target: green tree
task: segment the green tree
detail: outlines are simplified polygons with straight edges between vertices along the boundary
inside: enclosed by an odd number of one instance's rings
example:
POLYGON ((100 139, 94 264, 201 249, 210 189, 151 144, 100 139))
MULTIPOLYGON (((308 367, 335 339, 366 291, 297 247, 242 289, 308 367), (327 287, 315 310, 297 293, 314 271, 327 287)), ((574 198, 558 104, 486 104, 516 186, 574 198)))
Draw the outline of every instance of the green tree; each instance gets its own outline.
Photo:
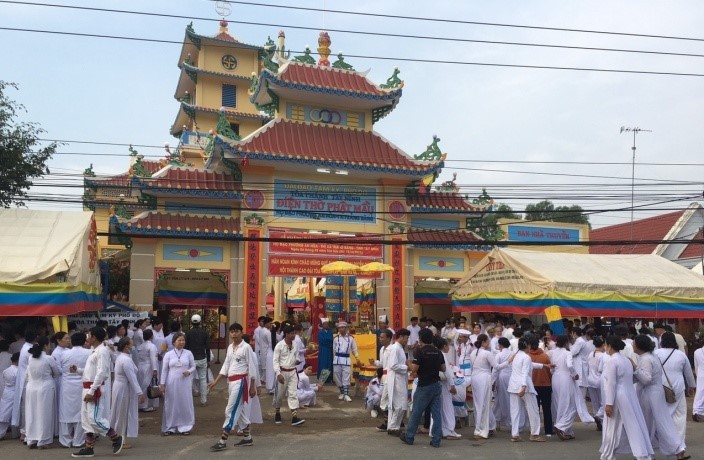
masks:
MULTIPOLYGON (((502 203, 491 207, 491 209, 484 213, 472 216, 467 219, 467 228, 475 233, 487 241, 497 241, 503 239, 504 233, 498 224, 498 220, 502 218, 509 218, 520 219, 520 215, 514 213, 510 206, 502 203)), ((484 188, 481 193, 477 198, 473 200, 473 204, 484 205, 488 204, 493 201, 484 188)))
POLYGON ((525 219, 531 221, 546 221, 585 224, 590 226, 589 217, 579 205, 565 206, 561 206, 555 207, 551 201, 547 200, 542 201, 534 204, 527 204, 525 211, 525 219))
POLYGON ((27 197, 27 191, 33 184, 32 179, 50 173, 46 163, 56 151, 58 144, 53 142, 43 147, 40 146, 40 135, 45 132, 36 123, 15 121, 19 111, 26 111, 24 106, 7 97, 5 93, 6 88, 18 89, 17 84, 0 81, 0 207, 10 207, 13 203, 18 206, 24 206, 24 201, 27 197))

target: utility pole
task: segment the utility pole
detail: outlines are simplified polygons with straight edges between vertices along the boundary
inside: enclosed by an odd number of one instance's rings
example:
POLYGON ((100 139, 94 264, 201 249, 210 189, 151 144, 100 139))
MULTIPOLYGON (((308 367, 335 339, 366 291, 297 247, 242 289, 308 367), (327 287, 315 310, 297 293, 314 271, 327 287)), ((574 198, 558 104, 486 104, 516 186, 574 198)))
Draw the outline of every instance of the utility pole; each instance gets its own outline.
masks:
POLYGON ((620 133, 628 132, 633 132, 632 159, 632 170, 631 193, 631 208, 630 231, 630 240, 633 244, 633 231, 634 209, 634 190, 635 168, 636 144, 636 134, 643 132, 652 132, 652 130, 643 129, 636 127, 628 127, 622 126, 620 129, 620 133))

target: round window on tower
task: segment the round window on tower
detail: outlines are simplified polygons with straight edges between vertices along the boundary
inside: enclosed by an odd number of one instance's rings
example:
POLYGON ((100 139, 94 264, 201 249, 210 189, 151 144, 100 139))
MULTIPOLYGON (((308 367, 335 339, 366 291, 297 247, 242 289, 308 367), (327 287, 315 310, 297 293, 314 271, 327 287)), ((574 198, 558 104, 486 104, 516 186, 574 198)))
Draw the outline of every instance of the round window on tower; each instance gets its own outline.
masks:
POLYGON ((221 59, 221 63, 223 67, 227 70, 235 70, 237 66, 237 60, 234 55, 229 54, 225 54, 221 59))

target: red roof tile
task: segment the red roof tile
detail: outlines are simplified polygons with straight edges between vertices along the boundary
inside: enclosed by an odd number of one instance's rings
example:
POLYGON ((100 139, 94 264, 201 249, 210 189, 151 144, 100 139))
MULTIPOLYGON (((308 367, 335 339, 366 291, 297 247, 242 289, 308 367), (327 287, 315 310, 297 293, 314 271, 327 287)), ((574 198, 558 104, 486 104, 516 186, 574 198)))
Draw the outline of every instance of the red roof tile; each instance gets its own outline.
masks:
POLYGON ((200 216, 154 211, 150 211, 139 215, 129 221, 120 223, 120 229, 125 233, 135 235, 169 235, 183 235, 188 234, 192 236, 227 236, 238 235, 240 231, 239 219, 227 216, 200 216))
POLYGON ((470 212, 477 212, 485 210, 488 206, 476 205, 467 201, 459 195, 455 193, 440 192, 436 191, 432 191, 429 193, 415 195, 407 199, 407 204, 412 207, 444 209, 464 210, 470 212))
MULTIPOLYGON (((100 178, 86 177, 86 181, 92 182, 99 186, 126 187, 130 186, 132 177, 129 172, 130 171, 108 178, 100 178)), ((162 161, 142 160, 142 164, 147 172, 153 174, 162 169, 164 165, 162 161)))
POLYGON ((452 246, 453 245, 481 245, 484 240, 473 232, 465 230, 411 230, 407 233, 408 241, 414 243, 418 243, 444 245, 452 246))
POLYGON ((631 244, 631 223, 629 222, 597 229, 590 232, 590 240, 593 244, 599 242, 623 242, 623 244, 607 245, 596 245, 590 246, 590 254, 651 254, 658 245, 654 243, 644 244, 636 244, 640 241, 661 241, 686 211, 678 211, 670 213, 639 220, 633 222, 633 236, 631 244))
POLYGON ((226 173, 200 169, 172 167, 165 171, 162 175, 143 180, 144 186, 148 188, 167 188, 191 190, 225 191, 229 192, 241 189, 241 184, 235 181, 233 176, 226 173))
MULTIPOLYGON (((277 76, 281 80, 291 83, 300 84, 324 88, 331 88, 366 93, 376 95, 384 95, 390 92, 381 89, 375 85, 363 75, 355 71, 343 70, 330 67, 311 65, 290 61, 285 67, 277 76)), ((397 91, 396 87, 391 91, 397 91)))
POLYGON ((704 228, 699 230, 699 231, 693 240, 699 241, 699 243, 689 243, 685 249, 679 257, 679 259, 701 258, 704 251, 704 246, 701 242, 704 242, 704 228))
POLYGON ((269 154, 291 160, 313 160, 337 162, 348 165, 383 167, 420 172, 433 171, 442 161, 434 162, 414 160, 388 141, 374 132, 354 129, 296 122, 277 119, 267 124, 263 128, 239 142, 233 144, 239 152, 253 155, 260 154, 265 155, 269 154))

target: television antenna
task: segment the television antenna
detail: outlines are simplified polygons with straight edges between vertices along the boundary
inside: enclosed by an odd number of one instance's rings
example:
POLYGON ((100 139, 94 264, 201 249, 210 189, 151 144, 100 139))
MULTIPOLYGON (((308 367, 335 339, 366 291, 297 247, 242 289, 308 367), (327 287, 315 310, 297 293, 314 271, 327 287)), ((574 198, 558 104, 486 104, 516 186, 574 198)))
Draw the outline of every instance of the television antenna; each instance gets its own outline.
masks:
POLYGON ((218 15, 224 18, 230 15, 231 13, 231 6, 229 1, 216 1, 215 4, 215 9, 218 15))
POLYGON ((634 209, 634 189, 635 167, 636 145, 636 135, 641 132, 652 132, 652 130, 642 129, 638 127, 628 127, 622 126, 620 129, 620 134, 623 134, 624 132, 633 134, 632 157, 632 172, 631 195, 631 203, 630 236, 631 243, 633 243, 633 231, 634 209))

